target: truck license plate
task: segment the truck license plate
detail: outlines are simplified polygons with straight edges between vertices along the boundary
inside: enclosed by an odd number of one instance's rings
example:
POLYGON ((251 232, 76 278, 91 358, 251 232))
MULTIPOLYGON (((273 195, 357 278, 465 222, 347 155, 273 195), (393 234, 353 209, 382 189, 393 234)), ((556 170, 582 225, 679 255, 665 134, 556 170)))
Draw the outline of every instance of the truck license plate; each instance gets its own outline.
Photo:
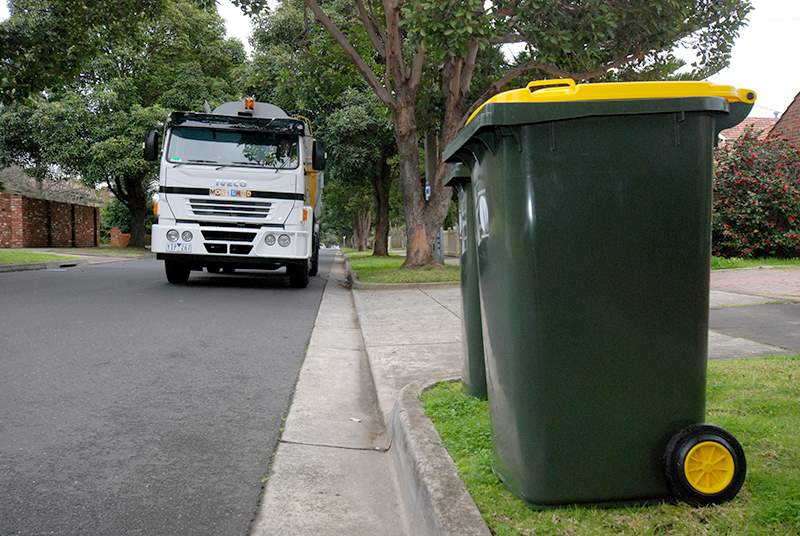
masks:
POLYGON ((251 190, 228 188, 209 188, 209 195, 213 197, 233 197, 246 198, 251 197, 251 190))
POLYGON ((178 242, 172 243, 168 242, 166 245, 166 249, 168 252, 191 253, 192 249, 192 243, 182 243, 178 242))

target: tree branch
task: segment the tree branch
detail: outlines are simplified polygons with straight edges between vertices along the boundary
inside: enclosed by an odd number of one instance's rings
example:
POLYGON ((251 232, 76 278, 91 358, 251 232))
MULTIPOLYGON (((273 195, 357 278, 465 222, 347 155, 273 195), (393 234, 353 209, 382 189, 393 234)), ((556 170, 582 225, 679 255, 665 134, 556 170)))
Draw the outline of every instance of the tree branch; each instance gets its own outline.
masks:
POLYGON ((400 7, 397 0, 384 0, 384 9, 386 20, 386 52, 387 68, 395 82, 395 87, 399 95, 406 98, 409 97, 404 93, 407 86, 407 82, 411 75, 408 71, 403 58, 402 36, 399 21, 399 15, 400 7))
POLYGON ((331 36, 337 43, 351 60, 367 82, 384 104, 392 108, 396 107, 397 102, 387 90, 380 82, 373 71, 350 43, 338 27, 325 13, 321 8, 316 0, 304 0, 305 4, 311 9, 317 19, 326 29, 331 36))
POLYGON ((385 44, 378 28, 377 24, 365 7, 362 0, 355 0, 356 5, 359 17, 375 49, 384 59, 386 55, 385 44))
POLYGON ((115 196, 124 206, 130 210, 130 205, 127 199, 127 195, 123 195, 124 193, 121 182, 118 178, 114 178, 113 181, 116 187, 116 188, 112 186, 112 179, 107 179, 106 181, 109 189, 115 196))
POLYGON ((460 86, 461 98, 466 97, 469 92, 471 81, 473 77, 476 65, 476 60, 479 49, 480 48, 478 40, 473 40, 468 46, 467 52, 465 56, 465 63, 461 75, 460 86))
POLYGON ((412 89, 416 91, 421 81, 423 70, 426 54, 426 49, 421 44, 417 44, 416 51, 413 59, 409 83, 412 89))

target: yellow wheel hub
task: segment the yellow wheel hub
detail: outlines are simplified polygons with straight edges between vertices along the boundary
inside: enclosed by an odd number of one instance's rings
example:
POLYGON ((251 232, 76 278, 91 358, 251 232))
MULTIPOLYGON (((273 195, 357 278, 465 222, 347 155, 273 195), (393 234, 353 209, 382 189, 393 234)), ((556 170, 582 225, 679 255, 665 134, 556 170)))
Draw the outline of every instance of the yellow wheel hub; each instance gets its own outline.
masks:
POLYGON ((684 473, 689 484, 700 493, 712 495, 722 492, 733 480, 735 469, 733 457, 729 450, 721 444, 713 441, 703 441, 692 447, 686 456, 684 463, 684 473))

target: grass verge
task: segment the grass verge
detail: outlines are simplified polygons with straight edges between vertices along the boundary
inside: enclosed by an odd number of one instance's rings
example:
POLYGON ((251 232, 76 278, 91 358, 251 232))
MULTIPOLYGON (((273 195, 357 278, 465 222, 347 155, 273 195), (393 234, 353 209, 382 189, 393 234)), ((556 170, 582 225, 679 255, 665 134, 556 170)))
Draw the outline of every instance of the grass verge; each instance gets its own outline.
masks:
POLYGON ((63 255, 58 255, 54 254, 22 251, 4 249, 0 251, 0 265, 15 265, 36 264, 61 261, 67 262, 76 259, 76 257, 63 255))
POLYGON ((714 361, 709 363, 707 420, 730 430, 744 446, 748 464, 747 480, 736 499, 723 505, 695 508, 680 503, 618 508, 568 507, 544 511, 534 511, 512 495, 492 474, 492 441, 487 403, 465 395, 458 383, 442 383, 422 395, 422 402, 428 415, 433 421, 461 476, 489 526, 496 535, 560 534, 579 535, 617 534, 756 535, 800 535, 800 369, 800 356, 714 361))
POLYGON ((123 247, 101 246, 96 247, 84 248, 67 248, 51 249, 54 251, 68 253, 73 253, 77 255, 94 256, 132 257, 137 257, 147 255, 151 252, 145 248, 123 247))
POLYGON ((356 276, 361 282, 370 283, 419 283, 456 282, 460 280, 459 267, 454 265, 435 266, 422 268, 400 268, 406 257, 395 255, 387 257, 373 257, 371 251, 359 252, 345 248, 344 252, 350 260, 351 266, 356 276))
POLYGON ((739 258, 728 258, 712 256, 711 265, 712 269, 750 268, 763 266, 786 267, 800 267, 800 258, 791 258, 787 259, 777 258, 763 258, 759 259, 739 258))

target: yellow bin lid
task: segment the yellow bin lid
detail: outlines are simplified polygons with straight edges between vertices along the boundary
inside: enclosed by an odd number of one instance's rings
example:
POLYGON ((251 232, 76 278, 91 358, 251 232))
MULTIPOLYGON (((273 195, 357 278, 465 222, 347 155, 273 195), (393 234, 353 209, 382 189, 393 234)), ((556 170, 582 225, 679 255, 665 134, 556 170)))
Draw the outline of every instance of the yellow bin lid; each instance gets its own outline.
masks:
POLYGON ((738 89, 732 86, 716 84, 704 81, 657 81, 577 84, 571 79, 532 80, 526 87, 500 93, 489 99, 476 109, 466 122, 467 125, 488 103, 534 103, 580 101, 652 99, 685 98, 690 97, 719 97, 731 102, 755 103, 756 93, 749 89, 738 89))

